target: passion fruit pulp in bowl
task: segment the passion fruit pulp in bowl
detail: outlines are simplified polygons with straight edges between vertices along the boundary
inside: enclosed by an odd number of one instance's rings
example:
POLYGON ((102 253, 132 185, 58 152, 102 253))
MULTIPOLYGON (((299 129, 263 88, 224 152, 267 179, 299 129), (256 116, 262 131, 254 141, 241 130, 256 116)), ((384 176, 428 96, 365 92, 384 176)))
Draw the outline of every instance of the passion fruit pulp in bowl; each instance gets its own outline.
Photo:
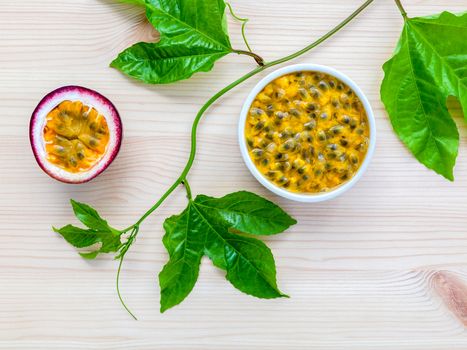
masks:
POLYGON ((335 197, 353 185, 364 171, 373 152, 375 137, 374 118, 368 102, 363 94, 349 78, 330 68, 316 65, 297 65, 283 68, 263 79, 253 90, 244 106, 239 127, 241 136, 240 144, 245 161, 253 174, 261 183, 274 192, 287 198, 300 201, 315 202, 335 197))
POLYGON ((33 152, 38 163, 43 170, 52 177, 60 181, 70 183, 80 183, 89 181, 106 169, 116 156, 120 148, 122 135, 122 127, 119 115, 114 105, 106 98, 95 91, 80 86, 65 86, 50 93, 41 100, 32 115, 30 126, 30 139, 33 152))

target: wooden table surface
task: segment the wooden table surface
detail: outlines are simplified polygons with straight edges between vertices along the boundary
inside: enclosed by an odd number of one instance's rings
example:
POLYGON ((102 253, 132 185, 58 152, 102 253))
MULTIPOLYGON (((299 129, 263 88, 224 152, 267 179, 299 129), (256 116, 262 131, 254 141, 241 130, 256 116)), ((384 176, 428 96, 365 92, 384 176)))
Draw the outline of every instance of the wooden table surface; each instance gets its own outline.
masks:
MULTIPOLYGON (((395 136, 379 98, 383 62, 392 54, 403 22, 392 0, 377 0, 361 16, 331 40, 295 61, 330 65, 349 75, 359 84, 372 103, 377 121, 378 141, 375 156, 365 176, 349 193, 327 203, 307 205, 285 201, 266 191, 248 172, 238 150, 236 127, 242 102, 261 75, 254 77, 224 97, 209 111, 199 130, 199 156, 189 178, 194 192, 218 196, 240 189, 252 190, 277 202, 298 219, 300 223, 284 234, 266 239, 276 257, 279 284, 291 299, 263 301, 241 294, 225 281, 222 273, 205 260, 195 289, 182 305, 160 315, 157 275, 168 257, 161 243, 163 218, 179 212, 185 204, 183 189, 176 192, 143 226, 139 239, 128 255, 122 277, 122 290, 128 303, 141 320, 133 321, 120 305, 115 292, 116 262, 108 256, 89 263, 80 258, 71 246, 51 231, 51 226, 75 222, 67 200, 71 198, 93 204, 115 227, 128 227, 159 197, 178 175, 188 156, 190 125, 198 108, 215 92, 255 66, 250 58, 231 55, 219 61, 212 72, 196 74, 192 79, 172 85, 147 86, 127 78, 107 66, 117 53, 136 41, 157 39, 140 9, 108 0, 0 0, 0 349, 200 349, 356 349, 467 349, 467 338, 467 158, 466 129, 458 104, 450 103, 462 138, 453 184, 421 166, 395 136), (114 102, 122 114, 125 136, 120 156, 104 174, 88 184, 75 186, 59 183, 46 176, 35 163, 28 140, 28 125, 32 109, 49 90, 68 84, 84 85, 102 92, 114 102)), ((360 4, 362 0, 255 0, 232 0, 238 15, 251 17, 247 31, 252 47, 270 61, 299 49, 328 30, 360 4)), ((459 12, 467 9, 467 0, 405 0, 407 10, 411 16, 434 14, 444 9, 459 12)), ((240 24, 228 19, 234 46, 241 47, 240 24)))

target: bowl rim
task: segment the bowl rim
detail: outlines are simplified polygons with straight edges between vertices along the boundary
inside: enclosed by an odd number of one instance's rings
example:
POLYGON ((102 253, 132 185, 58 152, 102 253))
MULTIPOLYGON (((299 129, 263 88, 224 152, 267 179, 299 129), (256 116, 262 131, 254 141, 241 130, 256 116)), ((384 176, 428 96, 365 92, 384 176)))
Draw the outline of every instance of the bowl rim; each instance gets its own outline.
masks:
POLYGON ((374 115, 370 103, 365 95, 355 82, 343 73, 333 68, 322 65, 310 63, 303 63, 290 65, 280 68, 272 72, 259 81, 251 91, 245 101, 240 116, 238 126, 238 140, 242 157, 249 170, 252 174, 262 185, 275 194, 287 199, 300 202, 315 203, 332 199, 344 193, 354 186, 360 179, 367 169, 374 153, 376 141, 376 128, 374 115), (245 124, 250 107, 255 98, 268 83, 286 74, 294 73, 299 71, 315 71, 331 75, 345 83, 354 91, 361 101, 366 112, 369 125, 370 133, 368 150, 360 167, 350 180, 330 191, 316 194, 310 193, 297 193, 286 190, 277 186, 267 179, 257 168, 249 156, 245 135, 245 124))

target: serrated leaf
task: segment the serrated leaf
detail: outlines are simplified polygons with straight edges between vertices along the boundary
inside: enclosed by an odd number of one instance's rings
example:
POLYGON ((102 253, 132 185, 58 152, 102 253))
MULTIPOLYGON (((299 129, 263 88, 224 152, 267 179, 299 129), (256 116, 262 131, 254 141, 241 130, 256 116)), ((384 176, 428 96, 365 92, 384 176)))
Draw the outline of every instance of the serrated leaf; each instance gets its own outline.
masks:
POLYGON ((111 64, 111 66, 134 78, 153 84, 163 84, 189 78, 196 72, 211 70, 215 61, 232 51, 225 20, 225 4, 223 0, 204 0, 200 2, 196 0, 146 0, 146 10, 147 18, 159 32, 161 37, 159 43, 138 43, 122 52, 111 64))
POLYGON ((221 198, 214 198, 202 195, 197 197, 198 206, 202 207, 208 215, 215 215, 219 218, 229 223, 230 227, 245 233, 260 235, 272 235, 282 232, 292 225, 296 224, 296 220, 291 217, 277 205, 253 193, 245 191, 234 192, 221 198))
POLYGON ((246 229, 252 232, 261 232, 254 225, 271 230, 277 231, 279 224, 284 230, 296 222, 292 218, 280 220, 271 225, 265 222, 271 220, 270 216, 264 214, 266 210, 273 210, 281 215, 287 215, 281 209, 270 202, 256 195, 246 192, 238 192, 218 199, 201 195, 194 200, 190 200, 188 207, 179 215, 168 218, 164 223, 165 235, 163 239, 164 245, 169 253, 169 260, 158 277, 161 288, 161 312, 181 303, 191 291, 198 277, 200 261, 203 255, 208 256, 216 266, 226 271, 226 278, 238 289, 248 294, 261 298, 273 298, 284 297, 277 286, 275 264, 271 253, 264 243, 253 238, 233 234, 229 231, 235 225, 246 229), (235 205, 234 200, 241 201, 242 197, 251 201, 235 205), (251 218, 251 213, 262 213, 251 218))
POLYGON ((448 179, 453 180, 453 170, 458 152, 459 138, 458 130, 447 109, 446 100, 449 95, 457 96, 461 104, 466 117, 467 115, 467 42, 467 13, 458 16, 444 11, 441 15, 413 18, 406 20, 395 54, 383 67, 385 75, 381 88, 381 98, 387 110, 396 133, 420 162, 448 179))

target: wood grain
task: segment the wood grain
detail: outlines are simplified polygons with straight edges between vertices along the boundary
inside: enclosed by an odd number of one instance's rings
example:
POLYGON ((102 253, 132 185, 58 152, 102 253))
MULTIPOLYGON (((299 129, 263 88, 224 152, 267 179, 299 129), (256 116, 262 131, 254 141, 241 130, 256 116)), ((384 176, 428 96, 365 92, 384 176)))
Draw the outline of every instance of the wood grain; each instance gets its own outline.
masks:
MULTIPOLYGON (((241 188, 254 191, 282 204, 300 223, 285 234, 267 239, 276 256, 279 284, 291 299, 267 301, 254 299, 236 292, 207 261, 203 262, 199 281, 191 296, 181 305, 161 316, 158 311, 159 293, 156 277, 167 257, 161 242, 163 218, 179 211, 185 204, 184 194, 178 190, 142 228, 143 232, 128 257, 123 274, 123 293, 141 321, 135 322, 122 310, 114 291, 116 264, 110 257, 86 263, 65 242, 51 232, 51 225, 61 225, 73 220, 68 203, 70 197, 93 204, 115 227, 126 227, 139 217, 177 177, 188 155, 190 124, 197 110, 215 92, 255 66, 250 58, 231 55, 220 61, 212 72, 196 74, 191 80, 171 85, 152 87, 128 79, 107 66, 119 51, 135 42, 158 37, 147 24, 140 9, 108 0, 38 1, 0 0, 0 222, 2 242, 0 261, 0 349, 193 349, 376 349, 439 350, 467 348, 465 322, 466 290, 455 289, 467 281, 467 133, 458 104, 449 101, 461 134, 460 154, 455 171, 456 181, 449 183, 417 163, 395 136, 379 99, 382 63, 392 54, 403 22, 392 0, 379 0, 338 35, 295 62, 314 62, 333 66, 351 76, 369 97, 377 117, 378 141, 375 157, 362 181, 346 195, 324 204, 304 205, 281 200, 262 188, 246 170, 237 147, 236 125, 243 100, 260 77, 255 77, 227 95, 209 111, 200 128, 199 156, 190 176, 193 191, 217 196, 241 188), (108 171, 91 183, 79 186, 63 185, 45 176, 36 165, 28 142, 28 123, 32 110, 45 92, 67 84, 79 84, 99 90, 116 104, 124 120, 125 138, 121 153, 108 171)), ((234 0, 233 5, 240 16, 249 16, 248 36, 254 49, 270 60, 297 50, 322 34, 360 4, 360 0, 299 0, 292 2, 276 0, 234 0)), ((459 12, 466 9, 467 1, 405 0, 407 11, 413 16, 436 13, 446 9, 459 12)), ((242 47, 239 23, 228 20, 234 47, 242 47)))

